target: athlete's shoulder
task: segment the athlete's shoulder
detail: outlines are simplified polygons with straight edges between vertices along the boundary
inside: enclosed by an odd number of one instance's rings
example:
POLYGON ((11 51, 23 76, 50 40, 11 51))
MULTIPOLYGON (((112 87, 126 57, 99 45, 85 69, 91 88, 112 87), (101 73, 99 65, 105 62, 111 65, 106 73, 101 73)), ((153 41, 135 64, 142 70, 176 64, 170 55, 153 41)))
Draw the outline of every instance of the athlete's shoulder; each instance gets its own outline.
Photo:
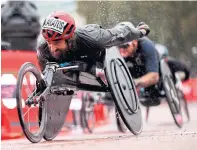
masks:
POLYGON ((138 40, 140 44, 149 44, 154 45, 154 42, 149 38, 145 36, 146 37, 143 37, 138 40))
POLYGON ((102 27, 100 25, 96 24, 88 24, 86 25, 85 25, 76 29, 75 33, 79 36, 83 36, 82 37, 89 35, 87 36, 94 36, 92 37, 96 36, 102 27))
POLYGON ((38 51, 42 50, 41 51, 43 50, 47 48, 48 47, 47 44, 46 40, 44 39, 42 35, 41 35, 38 37, 37 44, 38 42, 37 46, 37 50, 40 50, 38 51))

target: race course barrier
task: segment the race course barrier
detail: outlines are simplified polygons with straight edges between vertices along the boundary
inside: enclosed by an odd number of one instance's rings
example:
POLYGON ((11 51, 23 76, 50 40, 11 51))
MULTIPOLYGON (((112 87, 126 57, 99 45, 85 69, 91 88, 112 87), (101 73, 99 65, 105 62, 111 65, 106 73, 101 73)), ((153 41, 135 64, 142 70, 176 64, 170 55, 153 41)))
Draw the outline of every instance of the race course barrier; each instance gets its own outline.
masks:
POLYGON ((192 100, 192 102, 196 101, 197 103, 197 78, 193 78, 189 79, 189 80, 184 82, 183 85, 183 90, 186 100, 191 102, 192 100))
MULTIPOLYGON (((16 107, 16 99, 14 98, 2 98, 1 101, 1 114, 2 112, 1 120, 2 118, 1 123, 2 128, 1 139, 3 140, 14 139, 24 137, 23 133, 18 117, 18 113, 16 107)), ((95 112, 95 127, 101 126, 107 123, 108 115, 107 113, 106 115, 106 109, 104 105, 102 104, 97 104, 99 105, 95 105, 94 114, 95 112)), ((73 108, 71 108, 77 105, 81 105, 80 104, 81 99, 78 99, 78 101, 75 100, 73 101, 69 111, 67 116, 65 120, 65 124, 63 128, 62 129, 60 134, 65 134, 71 131, 72 130, 71 126, 73 125, 73 108)), ((30 116, 29 121, 33 129, 33 127, 37 122, 36 117, 31 117, 30 116)), ((30 112, 29 116, 34 115, 35 112, 30 111, 30 112)), ((27 111, 27 108, 24 108, 24 111, 27 111)))

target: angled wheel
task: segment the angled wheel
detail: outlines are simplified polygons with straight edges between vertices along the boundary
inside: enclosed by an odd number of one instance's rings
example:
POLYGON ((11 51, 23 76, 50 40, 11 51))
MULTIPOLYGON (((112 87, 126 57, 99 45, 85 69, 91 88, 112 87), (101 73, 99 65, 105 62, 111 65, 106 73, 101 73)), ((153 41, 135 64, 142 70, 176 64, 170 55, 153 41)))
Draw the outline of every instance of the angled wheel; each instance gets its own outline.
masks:
POLYGON ((40 73, 36 67, 31 63, 26 63, 21 66, 21 67, 18 74, 17 86, 16 93, 17 107, 18 115, 22 129, 24 133, 28 140, 34 143, 36 143, 40 141, 43 137, 46 127, 47 117, 46 106, 46 102, 41 100, 42 101, 37 101, 38 96, 41 94, 37 88, 40 85, 41 81, 41 77, 40 73), (42 119, 39 119, 39 115, 42 115, 42 119), (37 110, 41 110, 40 112, 37 110))
POLYGON ((50 141, 52 140, 59 134, 65 123, 66 116, 68 113, 71 100, 71 97, 73 96, 65 96, 52 94, 46 99, 47 103, 47 122, 45 132, 43 137, 46 141, 50 141))
POLYGON ((127 127, 132 133, 136 135, 141 133, 142 129, 142 119, 140 106, 138 96, 135 87, 135 85, 129 71, 126 64, 124 60, 121 56, 117 48, 113 47, 111 48, 106 50, 105 65, 105 70, 106 76, 110 90, 114 100, 117 109, 123 121, 127 127))
MULTIPOLYGON (((59 134, 65 123, 65 120, 68 113, 69 109, 71 103, 72 95, 65 95, 51 94, 53 93, 46 95, 47 107, 47 121, 45 133, 43 137, 45 140, 50 141, 52 140, 59 134)), ((64 74, 63 76, 62 72, 56 72, 53 76, 53 82, 52 86, 56 86, 60 83, 62 82, 64 74)))
POLYGON ((92 99, 91 98, 89 93, 88 92, 84 92, 82 96, 82 106, 80 114, 81 125, 85 133, 86 132, 92 133, 94 129, 95 123, 94 107, 94 100, 92 99))
POLYGON ((175 85, 173 81, 173 77, 171 72, 165 60, 161 60, 161 68, 163 84, 163 88, 164 88, 167 100, 167 102, 169 106, 174 120, 176 124, 179 128, 181 128, 183 124, 183 120, 181 110, 181 106, 180 99, 179 99, 175 85))
POLYGON ((149 114, 150 111, 150 107, 148 105, 146 108, 146 122, 148 122, 149 114))

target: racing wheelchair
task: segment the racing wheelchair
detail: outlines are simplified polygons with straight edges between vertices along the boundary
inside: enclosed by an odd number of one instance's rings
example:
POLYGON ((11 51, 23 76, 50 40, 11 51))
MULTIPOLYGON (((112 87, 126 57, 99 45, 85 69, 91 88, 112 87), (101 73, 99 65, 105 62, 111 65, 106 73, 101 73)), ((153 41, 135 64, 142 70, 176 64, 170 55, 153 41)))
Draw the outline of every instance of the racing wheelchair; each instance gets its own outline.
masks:
MULTIPOLYGON (((155 92, 158 92, 158 98, 161 100, 166 100, 170 109, 171 113, 176 125, 180 128, 183 126, 183 115, 182 110, 184 110, 186 116, 188 121, 190 120, 190 115, 187 102, 184 96, 183 89, 182 81, 177 73, 173 74, 172 73, 168 64, 168 60, 166 56, 165 55, 161 53, 160 56, 159 70, 160 76, 160 80, 158 84, 157 85, 156 84, 157 88, 155 92)), ((119 131, 124 133, 127 132, 127 128, 125 127, 124 123, 118 113, 117 111, 116 114, 116 120, 117 126, 119 131)), ((146 94, 144 88, 141 88, 139 91, 139 99, 143 99, 146 98, 146 94)), ((146 121, 148 121, 149 114, 151 106, 146 106, 146 121)))
MULTIPOLYGON (((172 73, 170 68, 168 64, 168 59, 164 55, 160 55, 160 80, 157 86, 158 86, 159 96, 160 99, 164 99, 166 100, 168 104, 172 115, 176 125, 180 128, 183 126, 183 114, 182 112, 183 108, 186 115, 188 121, 190 120, 190 116, 188 107, 187 102, 184 96, 182 89, 183 88, 181 79, 177 73, 173 74, 172 73)), ((148 121, 150 107, 146 107, 146 121, 148 121)), ((142 94, 140 95, 143 95, 143 91, 142 94)))
POLYGON ((18 74, 16 94, 17 106, 18 115, 22 129, 26 137, 30 142, 35 143, 39 142, 43 138, 48 141, 53 140, 58 134, 64 125, 65 119, 68 113, 69 107, 73 94, 78 90, 82 90, 104 92, 110 92, 113 97, 117 110, 122 119, 127 127, 135 136, 142 132, 142 121, 141 110, 138 96, 136 91, 134 82, 124 61, 116 47, 113 47, 102 51, 101 56, 102 63, 102 68, 105 74, 106 80, 102 80, 100 77, 88 72, 87 68, 98 67, 95 59, 95 63, 73 62, 63 68, 60 64, 49 62, 47 63, 43 74, 31 63, 26 63, 21 66, 18 74), (36 115, 36 113, 29 114, 30 110, 36 108, 38 115, 34 121, 35 122, 29 121, 29 117, 36 115), (28 81, 26 75, 30 75, 34 77, 35 84, 33 84, 28 81), (85 71, 82 66, 87 63, 85 71), (24 94, 24 89, 30 93, 28 94, 24 94), (34 127, 37 122, 37 131, 34 127), (31 86, 26 86, 29 82, 31 86))

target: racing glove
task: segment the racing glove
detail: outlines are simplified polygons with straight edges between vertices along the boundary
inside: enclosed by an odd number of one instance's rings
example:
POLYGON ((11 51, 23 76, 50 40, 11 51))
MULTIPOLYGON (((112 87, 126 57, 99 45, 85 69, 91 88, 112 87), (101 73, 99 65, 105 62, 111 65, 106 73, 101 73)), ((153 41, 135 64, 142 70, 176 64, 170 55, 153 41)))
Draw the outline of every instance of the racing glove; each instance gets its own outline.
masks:
POLYGON ((150 33, 150 29, 148 25, 143 22, 140 22, 137 26, 136 28, 141 31, 142 35, 145 36, 146 36, 150 33))

